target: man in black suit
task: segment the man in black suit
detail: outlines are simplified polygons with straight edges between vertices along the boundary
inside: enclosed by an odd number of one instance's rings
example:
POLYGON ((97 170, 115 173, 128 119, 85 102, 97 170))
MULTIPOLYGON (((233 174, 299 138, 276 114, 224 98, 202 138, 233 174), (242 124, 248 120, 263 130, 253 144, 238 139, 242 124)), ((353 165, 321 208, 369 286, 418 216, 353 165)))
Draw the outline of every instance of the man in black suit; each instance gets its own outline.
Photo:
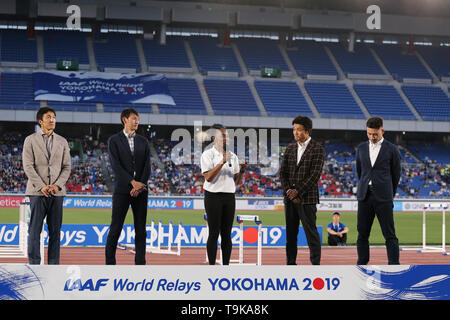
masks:
POLYGON ((322 170, 325 158, 325 151, 323 145, 315 140, 311 139, 312 125, 312 120, 304 116, 298 116, 292 121, 293 129, 293 134, 296 141, 288 145, 285 151, 280 170, 280 178, 284 195, 285 214, 286 222, 286 253, 288 265, 296 265, 297 251, 297 239, 299 228, 299 223, 301 220, 303 226, 310 251, 310 260, 313 265, 319 265, 321 258, 321 247, 320 236, 316 227, 316 214, 317 210, 316 206, 319 202, 318 183, 322 170))
POLYGON ((356 264, 361 265, 368 264, 370 256, 369 251, 369 238, 371 229, 375 215, 377 216, 386 243, 387 255, 389 264, 399 264, 399 246, 395 231, 393 213, 393 201, 401 175, 401 156, 399 151, 395 145, 383 138, 384 131, 383 126, 383 119, 379 117, 369 118, 366 124, 367 135, 369 140, 360 144, 357 149, 356 156, 356 167, 359 180, 357 195, 358 204, 357 223, 358 236, 357 243, 358 260, 356 264))
POLYGON ((115 175, 112 210, 112 219, 105 250, 107 266, 116 264, 115 254, 118 240, 123 227, 124 221, 130 205, 133 213, 135 232, 135 265, 144 265, 146 262, 146 226, 148 195, 147 184, 149 177, 151 168, 150 163, 150 145, 146 138, 136 133, 139 123, 139 115, 137 111, 130 108, 122 111, 121 115, 121 119, 124 129, 118 133, 110 137, 108 144, 108 150, 112 168, 115 175))

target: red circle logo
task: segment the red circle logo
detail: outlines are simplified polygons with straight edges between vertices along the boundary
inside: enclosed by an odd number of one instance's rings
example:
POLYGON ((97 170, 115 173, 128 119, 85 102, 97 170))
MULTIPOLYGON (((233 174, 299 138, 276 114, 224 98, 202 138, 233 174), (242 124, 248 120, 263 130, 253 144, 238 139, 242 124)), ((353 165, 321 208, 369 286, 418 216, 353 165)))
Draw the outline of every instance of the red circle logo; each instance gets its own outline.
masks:
POLYGON ((177 207, 182 207, 182 201, 177 201, 176 204, 177 207))
POLYGON ((319 290, 323 289, 324 285, 325 284, 323 279, 319 278, 315 278, 317 279, 314 279, 313 283, 313 287, 317 290, 319 290))
POLYGON ((255 228, 251 227, 244 229, 243 235, 244 241, 250 244, 256 243, 258 240, 258 230, 255 228))

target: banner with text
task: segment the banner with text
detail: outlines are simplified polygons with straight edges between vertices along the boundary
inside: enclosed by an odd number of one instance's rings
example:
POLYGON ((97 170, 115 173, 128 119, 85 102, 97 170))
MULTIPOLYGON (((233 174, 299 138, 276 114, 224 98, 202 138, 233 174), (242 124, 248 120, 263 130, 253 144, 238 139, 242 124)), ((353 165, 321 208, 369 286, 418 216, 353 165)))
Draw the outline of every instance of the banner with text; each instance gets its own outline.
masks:
POLYGON ((176 105, 169 91, 167 80, 163 74, 131 74, 121 73, 87 72, 47 71, 37 71, 33 73, 35 101, 36 100, 83 102, 129 103, 176 105))
MULTIPOLYGON (((168 225, 162 225, 159 233, 159 225, 153 226, 147 224, 147 243, 156 245, 159 234, 161 237, 161 246, 167 246, 169 242, 174 245, 181 241, 181 246, 205 246, 207 241, 208 231, 206 226, 174 225, 171 233, 168 225)), ((66 246, 105 246, 106 240, 109 229, 109 225, 71 224, 63 224, 60 233, 61 245, 66 246)), ((283 226, 262 226, 262 246, 273 247, 285 246, 286 242, 286 228, 283 226)), ((19 241, 19 228, 18 224, 0 224, 0 245, 17 245, 19 241)), ((244 246, 257 246, 257 228, 252 226, 244 226, 243 236, 244 246)), ((122 230, 119 240, 119 244, 134 244, 135 233, 133 225, 125 225, 122 230)), ((240 241, 240 230, 237 226, 232 228, 232 243, 237 246, 240 241)), ((301 225, 299 229, 298 242, 298 246, 307 246, 306 236, 301 225)), ((48 245, 48 235, 47 226, 45 225, 44 230, 45 244, 48 245)), ((317 228, 322 241, 322 226, 318 226, 317 228)))
MULTIPOLYGON (((414 300, 450 300, 450 265, 345 266, 340 265, 326 266, 198 266, 114 266, 40 265, 2 264, 0 268, 0 299, 21 300, 91 300, 95 299, 172 300, 221 300, 224 304, 203 316, 219 318, 230 314, 232 300, 252 300, 262 308, 268 300, 397 300, 401 299, 414 300)), ((187 315, 198 315, 198 305, 187 305, 177 310, 178 316, 187 315)))

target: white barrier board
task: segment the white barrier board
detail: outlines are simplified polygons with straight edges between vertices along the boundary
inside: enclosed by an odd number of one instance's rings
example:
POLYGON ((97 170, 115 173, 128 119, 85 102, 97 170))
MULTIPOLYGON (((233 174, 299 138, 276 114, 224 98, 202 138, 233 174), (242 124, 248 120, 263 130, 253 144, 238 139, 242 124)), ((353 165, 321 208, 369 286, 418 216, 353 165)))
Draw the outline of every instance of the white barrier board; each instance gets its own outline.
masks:
POLYGON ((1 264, 0 269, 0 299, 63 300, 93 299, 174 300, 331 300, 438 299, 450 299, 450 265, 353 266, 167 266, 91 266, 45 265, 1 264))

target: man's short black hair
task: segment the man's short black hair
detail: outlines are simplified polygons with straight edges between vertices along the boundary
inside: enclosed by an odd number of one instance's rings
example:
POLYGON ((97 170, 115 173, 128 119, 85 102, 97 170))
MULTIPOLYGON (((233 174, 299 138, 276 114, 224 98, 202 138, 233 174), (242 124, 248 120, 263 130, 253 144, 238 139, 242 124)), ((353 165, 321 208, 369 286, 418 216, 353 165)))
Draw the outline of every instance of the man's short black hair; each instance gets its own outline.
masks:
POLYGON ((211 128, 220 130, 221 129, 226 129, 226 127, 221 124, 216 124, 218 123, 214 124, 211 126, 211 128))
POLYGON ((131 108, 126 108, 128 109, 124 109, 121 113, 120 119, 121 119, 122 124, 124 124, 123 120, 122 120, 124 117, 128 119, 131 114, 135 114, 135 115, 139 116, 139 114, 135 109, 131 108))
POLYGON ((312 121, 309 117, 305 116, 299 115, 292 121, 292 125, 296 124, 303 125, 303 126, 307 132, 308 131, 310 134, 312 130, 312 121))
POLYGON ((36 119, 39 125, 39 120, 43 120, 43 115, 49 112, 52 112, 56 117, 56 113, 55 110, 49 107, 41 107, 38 111, 37 110, 36 119))
POLYGON ((382 126, 383 128, 383 119, 380 117, 372 117, 367 120, 366 125, 367 128, 376 129, 380 129, 382 126))
MULTIPOLYGON (((214 129, 218 130, 225 129, 226 131, 226 127, 224 125, 220 124, 216 124, 218 123, 214 124, 213 124, 210 129, 214 129)), ((211 141, 214 141, 214 136, 211 136, 211 141)))

